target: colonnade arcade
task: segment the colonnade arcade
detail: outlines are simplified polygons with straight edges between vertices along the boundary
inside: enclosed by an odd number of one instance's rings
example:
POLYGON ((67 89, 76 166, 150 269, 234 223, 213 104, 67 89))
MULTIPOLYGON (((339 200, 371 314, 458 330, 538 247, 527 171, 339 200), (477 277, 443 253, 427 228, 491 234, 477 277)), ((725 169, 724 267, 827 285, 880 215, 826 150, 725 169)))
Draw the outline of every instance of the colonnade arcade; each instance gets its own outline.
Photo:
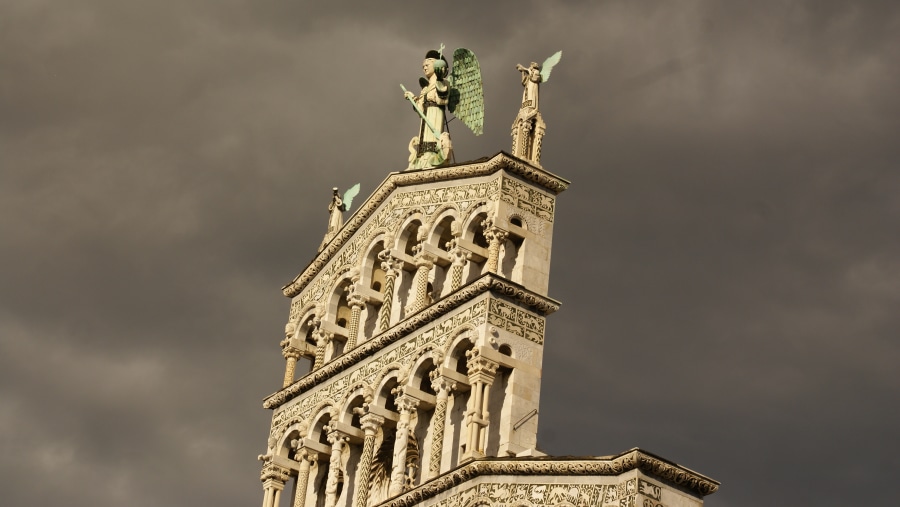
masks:
POLYGON ((287 488, 292 507, 365 507, 377 504, 471 459, 498 454, 500 443, 499 416, 509 408, 505 394, 515 363, 508 346, 499 346, 499 354, 487 351, 473 329, 462 329, 445 350, 427 349, 408 368, 396 363, 385 370, 376 384, 350 386, 342 400, 326 400, 317 407, 309 418, 290 422, 270 446, 276 452, 260 457, 264 462, 262 477, 265 491, 263 507, 276 507, 285 503, 282 498, 287 488))
POLYGON ((287 324, 281 345, 286 364, 283 386, 289 386, 295 379, 298 360, 305 357, 309 363, 309 371, 314 371, 330 361, 487 272, 498 274, 516 282, 521 282, 521 260, 525 254, 527 229, 521 218, 513 216, 501 228, 486 204, 474 208, 466 217, 460 217, 456 208, 450 207, 433 215, 434 219, 426 221, 420 211, 410 212, 394 231, 379 231, 372 238, 356 266, 348 270, 333 285, 329 295, 321 303, 302 309, 298 320, 287 324))

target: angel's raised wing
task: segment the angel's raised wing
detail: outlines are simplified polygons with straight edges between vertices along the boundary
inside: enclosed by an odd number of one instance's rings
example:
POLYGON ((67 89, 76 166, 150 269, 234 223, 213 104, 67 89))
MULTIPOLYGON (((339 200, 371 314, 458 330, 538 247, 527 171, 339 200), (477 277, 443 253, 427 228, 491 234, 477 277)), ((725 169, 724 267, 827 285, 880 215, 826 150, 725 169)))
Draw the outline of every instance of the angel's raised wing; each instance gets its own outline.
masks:
POLYGON ((477 135, 481 135, 483 131, 484 113, 484 101, 480 66, 474 53, 464 48, 459 48, 454 51, 452 72, 450 78, 451 87, 448 102, 448 109, 477 135))
POLYGON ((360 184, 358 183, 352 187, 345 192, 342 199, 345 212, 351 208, 352 201, 355 196, 359 193, 360 189, 360 184))
POLYGON ((558 52, 547 58, 542 64, 540 74, 541 74, 542 82, 547 82, 550 76, 552 70, 556 64, 560 61, 561 57, 562 51, 558 51, 558 52))

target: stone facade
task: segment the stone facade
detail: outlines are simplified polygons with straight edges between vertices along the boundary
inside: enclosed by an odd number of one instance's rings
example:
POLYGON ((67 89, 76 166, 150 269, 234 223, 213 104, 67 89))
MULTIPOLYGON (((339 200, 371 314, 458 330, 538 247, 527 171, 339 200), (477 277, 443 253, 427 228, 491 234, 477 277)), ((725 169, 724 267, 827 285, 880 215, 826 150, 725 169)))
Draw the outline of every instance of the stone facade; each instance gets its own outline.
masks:
POLYGON ((321 250, 309 266, 282 290, 292 301, 281 347, 286 363, 281 389, 264 399, 264 407, 274 412, 266 453, 261 456, 265 507, 290 504, 296 507, 346 507, 432 505, 450 507, 542 505, 695 506, 718 486, 715 481, 637 449, 609 458, 548 458, 536 449, 545 318, 560 306, 547 295, 556 196, 569 185, 565 180, 504 153, 468 164, 391 174, 321 250), (296 380, 297 369, 310 369, 296 380))

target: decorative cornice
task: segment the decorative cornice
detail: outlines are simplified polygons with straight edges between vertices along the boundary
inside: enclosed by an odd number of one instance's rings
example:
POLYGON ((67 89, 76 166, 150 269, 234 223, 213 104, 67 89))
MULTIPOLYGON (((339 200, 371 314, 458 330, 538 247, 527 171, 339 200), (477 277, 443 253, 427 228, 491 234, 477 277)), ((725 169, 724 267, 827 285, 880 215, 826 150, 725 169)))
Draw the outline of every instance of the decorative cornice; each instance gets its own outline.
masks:
POLYGON ((358 209, 343 226, 338 233, 301 273, 282 289, 285 296, 293 297, 300 293, 364 223, 369 219, 396 188, 400 187, 490 175, 500 170, 504 170, 525 180, 536 184, 556 194, 565 190, 570 182, 566 180, 504 152, 501 152, 490 158, 464 164, 421 170, 391 173, 364 203, 358 209))
POLYGON ((708 477, 639 449, 635 448, 613 457, 575 457, 517 458, 485 458, 473 461, 449 471, 413 489, 380 504, 379 507, 411 507, 463 483, 480 476, 503 475, 559 476, 617 476, 629 471, 637 469, 653 477, 688 490, 701 497, 714 493, 718 488, 720 483, 708 477))
POLYGON ((504 296, 542 315, 553 313, 561 307, 559 302, 531 291, 518 284, 509 281, 494 274, 488 273, 394 325, 384 332, 361 344, 315 370, 288 386, 264 399, 263 407, 267 409, 276 409, 284 403, 356 364, 369 358, 378 351, 410 334, 420 328, 488 291, 504 296))

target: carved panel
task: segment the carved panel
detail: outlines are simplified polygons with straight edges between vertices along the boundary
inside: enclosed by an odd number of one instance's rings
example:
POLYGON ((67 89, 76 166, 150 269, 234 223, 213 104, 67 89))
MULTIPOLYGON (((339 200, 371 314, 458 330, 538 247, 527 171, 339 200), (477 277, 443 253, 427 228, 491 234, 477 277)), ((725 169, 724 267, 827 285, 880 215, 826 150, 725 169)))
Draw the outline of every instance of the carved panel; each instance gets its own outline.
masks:
POLYGON ((552 224, 555 210, 555 198, 540 191, 533 187, 510 178, 503 178, 502 182, 501 199, 506 202, 540 218, 552 224))
POLYGON ((488 320, 490 324, 498 327, 518 336, 525 338, 538 344, 543 344, 544 339, 545 319, 523 309, 498 299, 492 299, 491 301, 488 320))
MULTIPOLYGON (((619 507, 623 498, 618 494, 617 485, 561 483, 533 483, 529 484, 498 482, 478 484, 433 504, 436 507, 473 507, 477 505, 490 505, 496 507, 542 506, 559 506, 568 505, 578 507, 602 506, 619 507)), ((629 501, 633 502, 634 497, 620 505, 627 505, 629 501)))

